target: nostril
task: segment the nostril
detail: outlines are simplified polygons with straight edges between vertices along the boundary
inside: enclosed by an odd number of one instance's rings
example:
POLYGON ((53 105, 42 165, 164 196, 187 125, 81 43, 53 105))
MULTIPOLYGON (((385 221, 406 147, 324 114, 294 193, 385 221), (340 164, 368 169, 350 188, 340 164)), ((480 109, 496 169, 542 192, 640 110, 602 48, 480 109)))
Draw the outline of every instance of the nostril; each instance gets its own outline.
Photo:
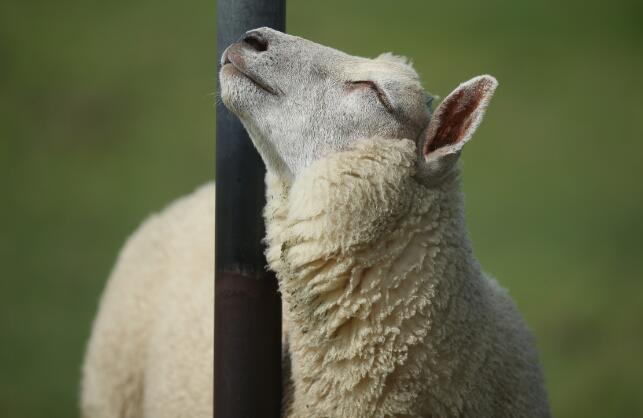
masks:
POLYGON ((245 34, 242 38, 242 43, 248 46, 252 49, 258 52, 265 52, 268 48, 268 43, 266 39, 262 37, 259 33, 255 32, 245 34))

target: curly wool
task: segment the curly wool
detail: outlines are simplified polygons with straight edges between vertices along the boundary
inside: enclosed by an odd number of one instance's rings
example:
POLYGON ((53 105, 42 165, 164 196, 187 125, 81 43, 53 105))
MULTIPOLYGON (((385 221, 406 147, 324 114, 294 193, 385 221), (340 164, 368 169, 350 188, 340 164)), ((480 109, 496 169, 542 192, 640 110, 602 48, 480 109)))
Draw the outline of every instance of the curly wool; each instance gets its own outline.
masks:
MULTIPOLYGON (((434 417, 549 417, 548 407, 533 340, 506 292, 481 273, 466 235, 462 199, 456 175, 450 177, 439 187, 427 187, 415 179, 415 145, 410 141, 371 139, 358 142, 353 149, 321 159, 306 170, 291 186, 267 175, 267 258, 279 277, 284 306, 285 370, 290 370, 285 387, 284 418, 434 417)), ((84 418, 146 417, 179 417, 202 418, 212 417, 214 228, 214 185, 206 185, 148 220, 128 241, 109 280, 92 333, 84 365, 82 403, 84 418)))
POLYGON ((314 162, 290 187, 272 176, 267 176, 268 202, 264 213, 267 226, 267 256, 271 269, 277 272, 283 297, 286 338, 291 358, 291 384, 294 391, 287 396, 285 417, 548 417, 549 413, 539 365, 532 338, 506 292, 483 274, 473 255, 464 224, 463 205, 457 175, 450 176, 440 187, 430 188, 415 180, 416 148, 411 140, 370 139, 359 141, 353 148, 314 162))

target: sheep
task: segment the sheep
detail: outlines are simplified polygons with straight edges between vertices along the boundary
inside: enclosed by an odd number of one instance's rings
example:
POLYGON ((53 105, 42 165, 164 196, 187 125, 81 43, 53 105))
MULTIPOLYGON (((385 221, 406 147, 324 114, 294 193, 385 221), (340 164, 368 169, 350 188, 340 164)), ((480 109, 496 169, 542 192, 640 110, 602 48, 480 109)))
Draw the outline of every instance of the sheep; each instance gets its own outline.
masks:
MULTIPOLYGON (((458 86, 432 113, 417 74, 406 59, 388 53, 367 60, 266 28, 249 31, 221 57, 220 94, 225 105, 240 118, 266 166, 266 255, 270 270, 276 271, 283 303, 284 378, 283 418, 326 417, 550 417, 549 407, 534 339, 507 292, 494 280, 484 274, 474 255, 465 224, 458 157, 481 121, 497 83, 492 76, 478 76, 458 86)), ((127 243, 108 282, 92 332, 83 369, 82 406, 84 417, 212 417, 214 199, 215 185, 208 184, 145 222, 127 243)))

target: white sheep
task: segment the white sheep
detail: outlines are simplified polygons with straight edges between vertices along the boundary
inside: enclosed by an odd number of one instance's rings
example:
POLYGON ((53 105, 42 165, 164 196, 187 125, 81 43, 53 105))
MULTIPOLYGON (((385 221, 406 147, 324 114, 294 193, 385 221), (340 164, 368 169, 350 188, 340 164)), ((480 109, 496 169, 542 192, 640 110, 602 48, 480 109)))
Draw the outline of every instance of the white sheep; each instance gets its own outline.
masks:
MULTIPOLYGON (((466 232, 457 158, 478 125, 497 83, 491 76, 479 76, 461 85, 441 103, 432 118, 416 73, 404 59, 386 54, 373 60, 351 56, 300 38, 263 28, 251 32, 223 53, 220 77, 223 101, 242 121, 267 166, 266 242, 268 263, 278 276, 284 307, 285 358, 291 371, 285 383, 284 417, 508 417, 549 417, 549 408, 534 341, 506 291, 482 273, 466 232)), ((212 402, 214 231, 214 185, 207 185, 146 222, 127 244, 108 283, 90 341, 84 368, 82 407, 85 417, 212 417, 212 402)))

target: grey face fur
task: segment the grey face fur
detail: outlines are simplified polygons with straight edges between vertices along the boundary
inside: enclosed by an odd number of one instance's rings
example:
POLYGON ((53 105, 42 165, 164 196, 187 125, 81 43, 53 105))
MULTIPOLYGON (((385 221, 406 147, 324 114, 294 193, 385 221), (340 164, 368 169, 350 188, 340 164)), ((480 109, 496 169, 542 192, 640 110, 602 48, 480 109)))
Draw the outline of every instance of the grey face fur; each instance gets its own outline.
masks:
MULTIPOLYGON (((484 112, 484 107, 495 87, 494 80, 490 89, 474 91, 477 86, 469 86, 469 92, 460 93, 448 111, 436 112, 443 115, 442 131, 454 137, 438 139, 428 137, 440 132, 438 119, 431 130, 427 126, 431 117, 426 104, 428 96, 422 88, 417 74, 405 59, 386 53, 374 59, 351 56, 340 51, 267 28, 260 28, 248 32, 236 43, 227 48, 221 59, 220 83, 222 100, 227 107, 240 118, 269 170, 286 180, 292 180, 306 167, 323 156, 346 149, 357 139, 375 137, 395 139, 406 138, 419 141, 419 156, 429 164, 431 159, 428 150, 457 155, 463 143, 471 136, 484 112), (439 147, 424 146, 429 142, 440 143, 439 147), (476 102, 472 107, 462 102, 462 96, 470 105, 474 98, 476 102), (456 117, 451 122, 447 120, 451 115, 456 117)), ((439 167, 435 161, 427 166, 439 167)), ((458 88, 463 91, 468 85, 464 84, 458 88)))

